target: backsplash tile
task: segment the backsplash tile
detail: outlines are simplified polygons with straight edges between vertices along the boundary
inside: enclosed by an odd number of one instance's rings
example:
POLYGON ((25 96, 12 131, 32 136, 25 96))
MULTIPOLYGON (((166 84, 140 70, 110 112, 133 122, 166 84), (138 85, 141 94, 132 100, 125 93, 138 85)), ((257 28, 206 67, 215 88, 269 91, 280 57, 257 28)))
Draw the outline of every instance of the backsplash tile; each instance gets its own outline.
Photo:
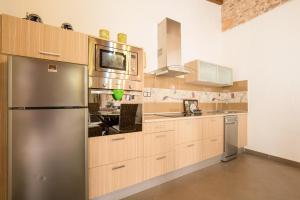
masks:
POLYGON ((212 92, 200 91, 178 90, 174 89, 156 88, 144 88, 144 102, 147 103, 178 103, 182 102, 183 99, 196 99, 201 103, 215 103, 214 98, 218 100, 215 100, 221 103, 246 103, 248 102, 247 91, 231 92, 212 92))

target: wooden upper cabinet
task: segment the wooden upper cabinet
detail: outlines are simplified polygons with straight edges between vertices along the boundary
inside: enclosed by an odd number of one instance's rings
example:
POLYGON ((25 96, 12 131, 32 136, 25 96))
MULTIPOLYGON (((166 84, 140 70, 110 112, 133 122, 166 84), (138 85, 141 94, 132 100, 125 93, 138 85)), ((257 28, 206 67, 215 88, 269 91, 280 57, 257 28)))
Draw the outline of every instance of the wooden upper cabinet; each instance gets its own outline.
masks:
POLYGON ((46 25, 42 25, 40 29, 40 33, 39 50, 39 54, 43 57, 41 58, 52 60, 58 60, 62 59, 63 54, 62 49, 63 43, 61 31, 63 30, 58 29, 58 28, 46 25))
POLYGON ((238 146, 239 148, 244 147, 247 145, 247 118, 248 118, 247 114, 241 114, 239 115, 238 116, 238 146))
POLYGON ((40 57, 39 51, 40 35, 40 30, 43 25, 38 23, 36 23, 10 16, 6 15, 1 15, 1 53, 6 54, 17 55, 29 57, 40 57))
POLYGON ((30 21, 7 15, 1 15, 1 53, 6 54, 23 56, 37 58, 67 62, 88 65, 88 36, 81 33, 71 31, 43 24, 30 21))

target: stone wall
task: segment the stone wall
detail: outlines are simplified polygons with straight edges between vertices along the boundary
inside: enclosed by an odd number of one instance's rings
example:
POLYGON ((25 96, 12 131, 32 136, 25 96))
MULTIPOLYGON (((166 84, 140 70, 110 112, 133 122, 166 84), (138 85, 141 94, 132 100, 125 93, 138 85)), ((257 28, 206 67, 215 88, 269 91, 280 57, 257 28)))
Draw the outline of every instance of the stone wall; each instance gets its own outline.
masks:
POLYGON ((222 6, 222 30, 225 31, 239 25, 248 21, 280 5, 290 0, 224 0, 224 2, 222 6))

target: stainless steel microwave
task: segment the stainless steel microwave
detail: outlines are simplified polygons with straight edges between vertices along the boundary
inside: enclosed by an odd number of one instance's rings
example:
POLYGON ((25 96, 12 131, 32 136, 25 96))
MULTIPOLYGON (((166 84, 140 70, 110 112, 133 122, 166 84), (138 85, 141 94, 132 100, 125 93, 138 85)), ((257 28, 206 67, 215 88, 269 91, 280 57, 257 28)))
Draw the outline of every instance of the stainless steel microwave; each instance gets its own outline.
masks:
POLYGON ((89 77, 97 77, 113 79, 117 79, 135 81, 142 81, 143 69, 143 49, 135 47, 125 44, 89 37, 89 77))

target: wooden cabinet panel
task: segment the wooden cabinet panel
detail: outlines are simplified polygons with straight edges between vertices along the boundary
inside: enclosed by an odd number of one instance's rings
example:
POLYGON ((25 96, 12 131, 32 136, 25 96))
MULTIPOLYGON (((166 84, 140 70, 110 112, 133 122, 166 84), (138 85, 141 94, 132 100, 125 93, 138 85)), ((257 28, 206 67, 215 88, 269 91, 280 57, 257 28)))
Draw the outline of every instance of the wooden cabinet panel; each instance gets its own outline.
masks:
POLYGON ((99 166, 126 160, 132 159, 138 157, 138 151, 137 153, 138 148, 137 143, 138 143, 137 134, 141 134, 140 132, 138 133, 132 133, 116 135, 99 137, 89 138, 89 168, 97 167, 99 166))
POLYGON ((116 163, 99 167, 93 168, 89 170, 89 197, 90 199, 116 190, 124 188, 142 181, 142 176, 143 178, 142 171, 143 167, 142 166, 142 159, 135 159, 116 163))
POLYGON ((144 126, 144 132, 147 133, 163 132, 170 131, 174 131, 175 129, 175 122, 173 121, 165 121, 161 122, 155 122, 145 123, 144 126))
POLYGON ((40 57, 45 59, 54 60, 62 60, 62 49, 63 43, 62 39, 61 30, 55 27, 50 26, 46 25, 42 25, 41 27, 40 25, 40 40, 39 45, 40 43, 39 49, 40 57))
POLYGON ((174 146, 174 138, 175 134, 174 131, 167 131, 169 132, 164 132, 152 133, 144 134, 144 156, 146 157, 150 156, 164 153, 168 152, 172 150, 174 146))
POLYGON ((61 30, 61 33, 63 42, 62 51, 61 49, 62 55, 62 60, 66 61, 67 62, 78 63, 88 65, 88 39, 87 35, 81 33, 69 31, 70 30, 61 30))
POLYGON ((148 179, 165 174, 173 170, 174 170, 175 164, 174 156, 174 152, 168 152, 170 153, 162 154, 145 158, 144 159, 144 178, 145 180, 148 179))
POLYGON ((202 154, 201 141, 197 142, 191 142, 183 144, 177 146, 175 150, 175 155, 176 169, 177 169, 191 165, 201 161, 202 159, 202 154))
POLYGON ((247 117, 248 119, 247 114, 242 114, 238 115, 238 146, 239 148, 244 147, 247 145, 247 117))
POLYGON ((207 139, 213 137, 219 136, 223 136, 224 134, 224 118, 222 117, 210 117, 208 118, 204 118, 203 121, 203 139, 207 139))
POLYGON ((1 52, 4 54, 16 55, 37 58, 83 64, 88 65, 88 36, 80 33, 61 29, 61 28, 34 22, 11 16, 7 15, 2 15, 1 22, 2 35, 1 52))
POLYGON ((203 142, 203 157, 204 159, 208 159, 215 156, 220 155, 224 152, 224 137, 222 136, 216 136, 218 137, 213 137, 209 139, 204 139, 203 142))
POLYGON ((1 52, 4 54, 21 55, 19 56, 35 57, 40 58, 40 52, 39 54, 40 46, 41 35, 40 31, 43 24, 36 23, 18 18, 6 15, 2 15, 2 19, 1 20, 2 24, 1 28, 2 28, 1 48, 1 52))
POLYGON ((106 166, 100 166, 102 167, 98 167, 89 169, 89 199, 91 199, 104 194, 108 192, 107 181, 108 180, 106 172, 106 166))
POLYGON ((180 144, 193 141, 201 140, 202 138, 203 127, 202 121, 204 120, 200 119, 190 119, 186 120, 181 120, 177 121, 177 125, 176 140, 176 144, 180 144))

